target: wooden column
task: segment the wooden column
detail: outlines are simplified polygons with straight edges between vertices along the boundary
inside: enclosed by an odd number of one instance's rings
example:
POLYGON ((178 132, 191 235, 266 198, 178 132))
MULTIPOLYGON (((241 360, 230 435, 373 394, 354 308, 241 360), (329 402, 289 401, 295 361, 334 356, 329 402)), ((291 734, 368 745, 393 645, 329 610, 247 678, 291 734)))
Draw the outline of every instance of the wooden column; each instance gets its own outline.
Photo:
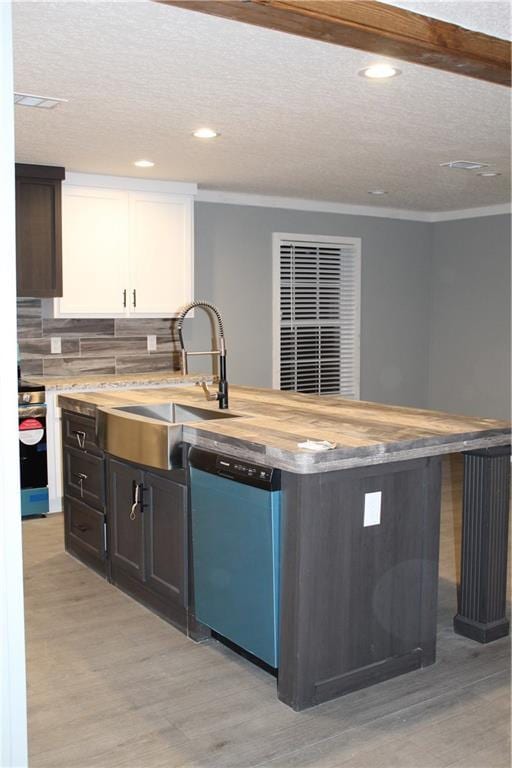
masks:
POLYGON ((283 474, 280 652, 277 694, 281 700, 298 710, 435 662, 439 545, 440 492, 440 459, 436 457, 311 475, 283 474), (380 524, 364 526, 365 494, 377 491, 382 493, 380 524))
POLYGON ((509 634, 509 622, 506 616, 506 600, 510 475, 510 445, 496 448, 471 451, 464 454, 464 483, 461 572, 458 599, 458 611, 454 619, 454 628, 457 633, 485 644, 509 634))

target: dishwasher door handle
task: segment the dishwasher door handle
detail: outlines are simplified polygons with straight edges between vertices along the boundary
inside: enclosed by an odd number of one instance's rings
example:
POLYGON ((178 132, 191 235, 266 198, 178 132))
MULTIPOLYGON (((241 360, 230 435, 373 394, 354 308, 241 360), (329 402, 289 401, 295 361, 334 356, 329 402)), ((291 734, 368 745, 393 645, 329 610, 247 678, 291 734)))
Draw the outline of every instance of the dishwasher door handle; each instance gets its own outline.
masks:
POLYGON ((223 478, 231 480, 235 480, 235 479, 234 475, 229 474, 221 472, 217 472, 217 475, 223 478))

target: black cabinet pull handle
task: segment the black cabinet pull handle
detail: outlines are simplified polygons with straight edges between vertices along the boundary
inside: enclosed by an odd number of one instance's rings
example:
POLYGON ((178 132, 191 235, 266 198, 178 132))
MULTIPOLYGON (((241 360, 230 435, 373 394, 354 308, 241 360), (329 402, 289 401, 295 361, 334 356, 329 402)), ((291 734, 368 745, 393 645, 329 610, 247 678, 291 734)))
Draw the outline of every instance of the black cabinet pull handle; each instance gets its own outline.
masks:
POLYGON ((127 304, 127 289, 124 289, 123 292, 123 308, 126 308, 127 304))
POLYGON ((137 297, 136 296, 136 289, 133 289, 133 307, 136 308, 136 301, 137 297))

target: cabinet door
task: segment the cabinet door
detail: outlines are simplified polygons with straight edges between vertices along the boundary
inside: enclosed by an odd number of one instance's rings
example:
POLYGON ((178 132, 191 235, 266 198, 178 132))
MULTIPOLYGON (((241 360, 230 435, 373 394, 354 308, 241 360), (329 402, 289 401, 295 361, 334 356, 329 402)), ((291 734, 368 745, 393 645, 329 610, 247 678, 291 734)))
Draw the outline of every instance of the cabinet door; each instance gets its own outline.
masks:
POLYGON ((145 548, 144 511, 141 505, 134 509, 134 514, 131 514, 134 502, 134 486, 143 482, 143 473, 130 465, 110 458, 107 463, 108 471, 108 506, 109 546, 112 571, 112 576, 115 581, 116 571, 121 571, 143 583, 145 575, 145 548))
POLYGON ((173 603, 183 606, 187 604, 186 586, 187 582, 187 529, 186 506, 186 487, 161 477, 147 473, 144 482, 144 499, 146 506, 144 512, 146 528, 146 583, 148 587, 173 603))
POLYGON ((131 315, 149 315, 154 314, 166 316, 176 314, 180 307, 192 299, 193 291, 193 201, 185 196, 156 193, 130 192, 130 248, 131 282, 129 309, 131 315))
POLYGON ((17 269, 17 295, 33 297, 57 297, 62 295, 61 199, 61 180, 64 176, 64 169, 40 166, 16 165, 16 247, 17 269))
POLYGON ((122 316, 126 314, 128 291, 126 263, 128 258, 128 199, 125 191, 119 190, 73 186, 65 184, 63 190, 63 295, 57 304, 57 314, 61 316, 122 316))

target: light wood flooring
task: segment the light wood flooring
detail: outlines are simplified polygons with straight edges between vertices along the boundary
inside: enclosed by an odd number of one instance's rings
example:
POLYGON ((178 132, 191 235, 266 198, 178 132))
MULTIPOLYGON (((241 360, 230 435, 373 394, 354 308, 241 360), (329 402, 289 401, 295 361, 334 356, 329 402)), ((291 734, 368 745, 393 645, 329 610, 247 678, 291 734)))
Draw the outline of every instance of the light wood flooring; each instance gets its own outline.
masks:
POLYGON ((441 547, 438 653, 436 664, 297 714, 276 699, 275 679, 216 642, 197 645, 63 552, 62 515, 24 522, 30 764, 32 768, 247 768, 267 766, 271 768, 442 768, 504 768, 510 765, 510 645, 506 638, 484 647, 454 634, 450 625, 456 604, 455 577, 460 535, 460 461, 455 456, 445 461, 441 547))

